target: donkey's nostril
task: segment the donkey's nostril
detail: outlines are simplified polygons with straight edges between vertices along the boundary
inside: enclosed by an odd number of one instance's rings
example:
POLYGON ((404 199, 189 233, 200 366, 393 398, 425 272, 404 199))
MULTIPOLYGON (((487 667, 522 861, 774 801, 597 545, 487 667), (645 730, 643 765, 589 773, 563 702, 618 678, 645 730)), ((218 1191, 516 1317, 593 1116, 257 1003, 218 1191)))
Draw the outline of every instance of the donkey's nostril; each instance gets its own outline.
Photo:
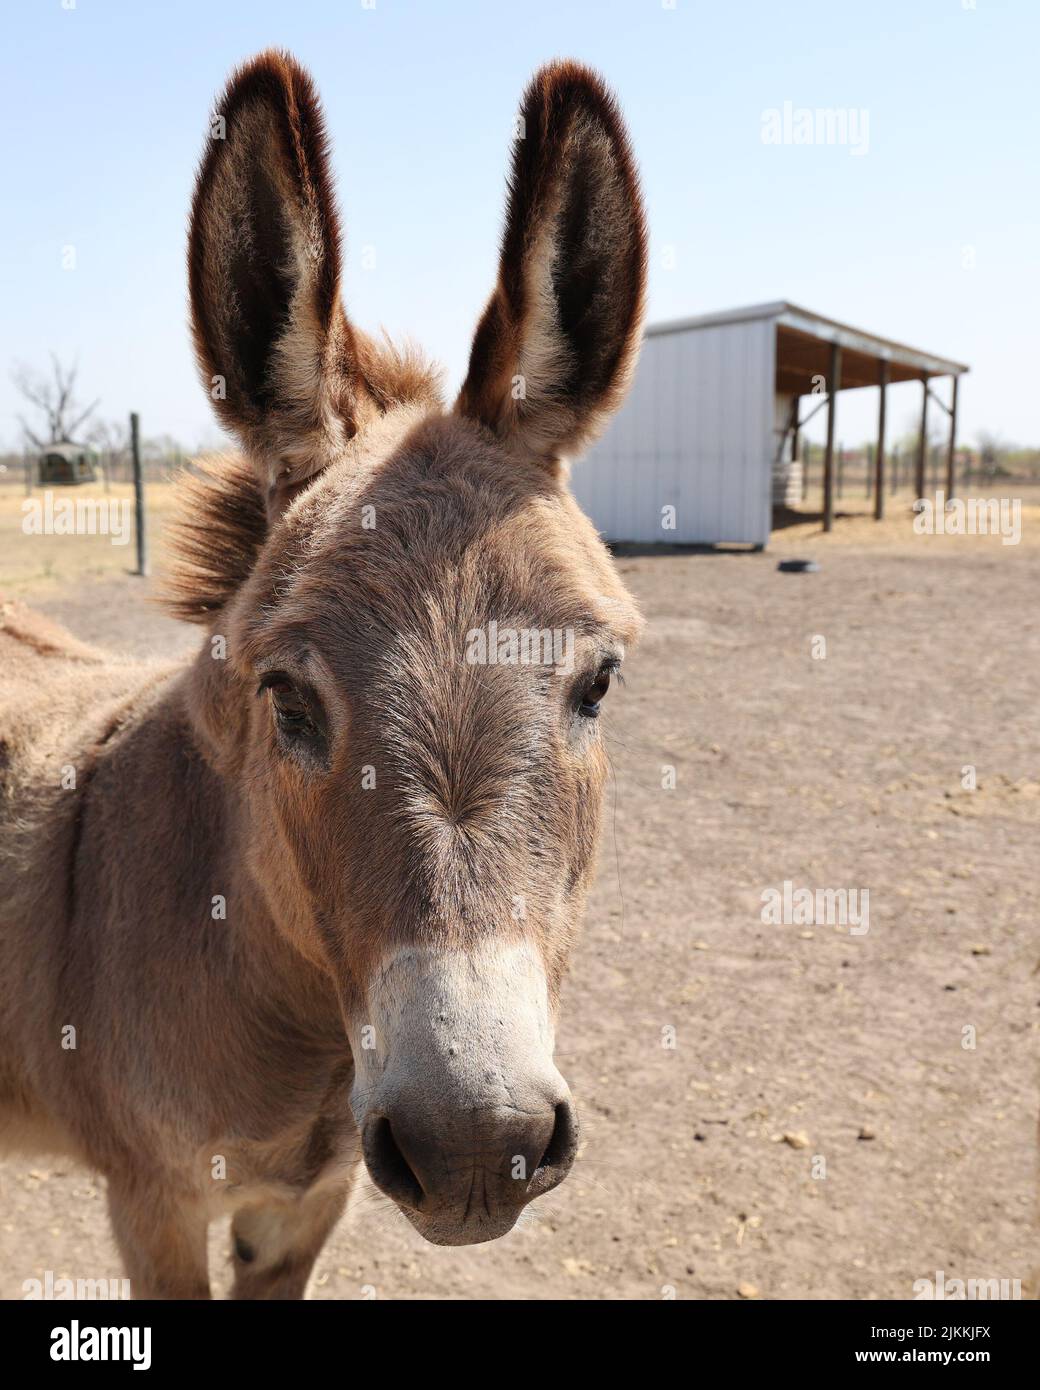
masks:
POLYGON ((372 1179, 387 1195, 408 1208, 418 1209, 424 1197, 424 1190, 397 1142, 389 1118, 377 1116, 366 1124, 363 1135, 363 1148, 365 1160, 372 1179))
POLYGON ((554 1168, 568 1170, 573 1161, 577 1146, 577 1126, 573 1109, 569 1101, 560 1101, 555 1108, 555 1121, 553 1131, 538 1166, 539 1170, 554 1168))

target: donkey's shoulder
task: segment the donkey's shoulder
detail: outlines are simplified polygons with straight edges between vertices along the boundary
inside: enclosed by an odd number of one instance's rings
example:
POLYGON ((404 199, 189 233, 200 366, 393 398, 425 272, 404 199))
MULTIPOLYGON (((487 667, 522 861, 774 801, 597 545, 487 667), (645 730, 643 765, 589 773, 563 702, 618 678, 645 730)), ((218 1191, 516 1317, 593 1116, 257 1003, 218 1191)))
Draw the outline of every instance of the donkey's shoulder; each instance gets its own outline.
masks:
POLYGON ((8 678, 17 677, 21 666, 34 666, 40 660, 65 660, 98 664, 105 660, 104 654, 76 638, 63 627, 42 614, 15 600, 3 599, 0 603, 0 653, 2 657, 4 673, 8 678))
POLYGON ((58 624, 18 602, 0 601, 0 803, 0 818, 12 809, 12 798, 38 784, 54 785, 63 765, 80 762, 109 737, 112 730, 132 720, 149 702, 150 694, 180 667, 167 662, 147 661, 108 654, 77 639, 58 624))

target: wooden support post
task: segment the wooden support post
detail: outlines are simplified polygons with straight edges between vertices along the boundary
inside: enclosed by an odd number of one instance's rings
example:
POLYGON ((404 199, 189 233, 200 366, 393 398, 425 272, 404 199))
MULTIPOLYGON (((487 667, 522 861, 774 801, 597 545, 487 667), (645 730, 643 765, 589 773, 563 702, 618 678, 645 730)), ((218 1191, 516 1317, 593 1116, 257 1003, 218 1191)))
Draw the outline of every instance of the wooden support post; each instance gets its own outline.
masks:
POLYGON ((875 520, 882 520, 884 516, 885 446, 886 412, 886 402, 889 373, 889 363, 883 360, 880 371, 879 393, 878 434, 875 458, 875 501, 874 514, 875 520))
POLYGON ((925 470, 926 464, 927 440, 928 376, 922 376, 922 402, 920 428, 917 450, 914 484, 915 490, 915 500, 923 499, 926 485, 925 470))
POLYGON ((792 401, 791 430, 792 437, 791 460, 792 464, 799 460, 798 438, 799 430, 800 396, 795 394, 792 401))
POLYGON ((952 390, 950 420, 950 429, 947 456, 946 481, 946 496, 948 502, 955 496, 956 479, 955 474, 955 459, 958 395, 958 377, 956 373, 952 378, 952 390))
POLYGON ((135 412, 130 414, 131 448, 135 497, 136 544, 137 552, 137 574, 141 576, 149 575, 145 523, 144 490, 140 451, 139 428, 139 415, 135 412))
POLYGON ((827 533, 833 529, 834 517, 834 445, 836 398, 840 385, 841 359, 841 346, 835 342, 831 347, 830 368, 828 383, 827 428, 824 464, 824 490, 823 528, 827 533))

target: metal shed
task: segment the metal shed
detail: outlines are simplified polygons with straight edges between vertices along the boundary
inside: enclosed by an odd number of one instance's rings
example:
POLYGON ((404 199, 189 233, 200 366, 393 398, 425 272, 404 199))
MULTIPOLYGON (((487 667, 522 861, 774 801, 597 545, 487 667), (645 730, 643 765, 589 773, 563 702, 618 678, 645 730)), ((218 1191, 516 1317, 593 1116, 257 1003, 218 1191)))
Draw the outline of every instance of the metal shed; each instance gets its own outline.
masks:
MULTIPOLYGON (((799 430, 820 407, 828 411, 828 440, 825 462, 824 528, 833 525, 833 456, 835 396, 841 389, 879 386, 879 446, 875 453, 877 478, 883 483, 886 385, 914 379, 922 382, 922 431, 915 473, 918 497, 923 491, 927 405, 931 399, 950 415, 951 428, 947 464, 947 494, 952 495, 958 378, 968 367, 857 329, 783 301, 653 325, 646 330, 637 374, 628 398, 602 440, 573 469, 572 484, 576 497, 605 537, 611 541, 766 545, 772 528, 774 474, 795 458, 799 430), (949 407, 929 389, 931 378, 952 376, 952 395, 949 407)), ((884 486, 876 487, 877 515, 883 514, 884 486)))

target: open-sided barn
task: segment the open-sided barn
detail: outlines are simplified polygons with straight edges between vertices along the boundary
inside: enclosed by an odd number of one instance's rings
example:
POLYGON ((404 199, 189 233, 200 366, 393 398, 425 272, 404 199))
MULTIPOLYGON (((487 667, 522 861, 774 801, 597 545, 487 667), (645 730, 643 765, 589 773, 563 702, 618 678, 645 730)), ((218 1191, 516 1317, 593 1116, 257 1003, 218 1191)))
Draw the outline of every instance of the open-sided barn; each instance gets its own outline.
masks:
MULTIPOLYGON (((869 386, 880 387, 876 468, 883 481, 886 386, 913 379, 922 382, 922 433, 916 471, 918 497, 923 493, 925 420, 929 399, 951 416, 946 495, 952 495, 958 378, 967 366, 862 331, 782 301, 649 326, 632 392, 604 438, 573 469, 572 485, 577 498, 607 539, 630 542, 767 544, 771 531, 774 476, 796 458, 798 431, 820 407, 828 411, 828 441, 825 462, 824 527, 833 525, 834 399, 839 390, 869 386), (953 378, 950 405, 933 394, 929 382, 940 375, 953 378)), ((876 487, 877 508, 884 507, 884 487, 876 487)))

